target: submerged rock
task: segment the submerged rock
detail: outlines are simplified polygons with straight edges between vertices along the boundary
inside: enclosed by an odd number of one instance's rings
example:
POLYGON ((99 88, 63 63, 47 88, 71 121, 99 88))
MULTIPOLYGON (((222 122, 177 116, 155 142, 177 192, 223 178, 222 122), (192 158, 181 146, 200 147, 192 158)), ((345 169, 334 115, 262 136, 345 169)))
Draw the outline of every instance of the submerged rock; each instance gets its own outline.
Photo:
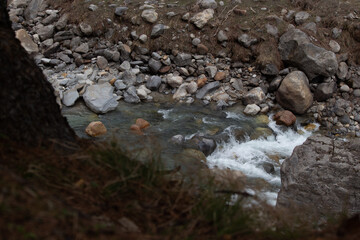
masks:
POLYGON ((85 131, 89 136, 94 137, 100 136, 106 134, 107 132, 107 130, 104 124, 100 121, 94 121, 96 122, 92 122, 87 126, 85 131))
POLYGON ((135 124, 139 126, 140 129, 144 129, 150 126, 150 123, 147 121, 141 118, 137 118, 139 119, 136 119, 136 123, 135 124))

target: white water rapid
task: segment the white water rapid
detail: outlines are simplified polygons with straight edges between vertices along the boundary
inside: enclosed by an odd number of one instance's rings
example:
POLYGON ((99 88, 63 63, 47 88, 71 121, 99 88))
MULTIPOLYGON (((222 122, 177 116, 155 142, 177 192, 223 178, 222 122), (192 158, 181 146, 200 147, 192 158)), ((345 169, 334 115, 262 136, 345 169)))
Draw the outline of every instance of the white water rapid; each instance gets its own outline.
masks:
MULTIPOLYGON (((247 178, 262 179, 271 184, 273 187, 271 191, 267 190, 258 193, 269 205, 275 205, 278 192, 281 184, 280 175, 280 166, 284 159, 292 154, 293 149, 297 146, 302 144, 312 133, 300 127, 297 129, 302 130, 297 132, 289 127, 285 131, 273 121, 271 119, 268 125, 272 129, 274 134, 265 138, 253 140, 249 138, 242 142, 237 141, 231 134, 231 128, 236 126, 231 126, 226 129, 230 135, 230 141, 220 144, 217 148, 214 153, 207 157, 207 163, 210 168, 217 167, 221 169, 226 169, 239 170, 245 174, 247 178), (263 165, 265 163, 269 163, 273 164, 275 168, 275 172, 270 174, 265 171, 263 165), (278 158, 278 162, 273 160, 274 156, 278 158)), ((232 113, 228 113, 226 117, 241 120, 244 116, 232 113)))

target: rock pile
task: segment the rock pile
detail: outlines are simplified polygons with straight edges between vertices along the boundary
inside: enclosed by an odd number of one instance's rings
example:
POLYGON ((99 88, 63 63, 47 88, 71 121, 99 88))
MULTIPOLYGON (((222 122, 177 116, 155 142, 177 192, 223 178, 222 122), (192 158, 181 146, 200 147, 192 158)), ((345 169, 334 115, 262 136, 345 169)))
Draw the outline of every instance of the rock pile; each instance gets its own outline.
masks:
MULTIPOLYGON (((251 64, 232 60, 231 53, 226 51, 212 52, 205 43, 205 39, 200 37, 199 32, 214 24, 213 19, 217 17, 218 11, 225 4, 214 0, 197 2, 198 10, 194 13, 190 12, 180 15, 174 10, 163 14, 164 3, 140 5, 138 15, 128 17, 131 4, 124 6, 113 4, 109 6, 116 18, 129 17, 132 25, 121 28, 109 19, 110 28, 105 32, 99 32, 86 20, 76 24, 69 22, 69 15, 58 10, 49 8, 45 0, 13 0, 9 6, 11 20, 18 37, 27 51, 33 55, 36 61, 54 86, 58 102, 66 106, 73 106, 78 99, 82 98, 90 109, 97 113, 105 113, 115 109, 119 100, 131 103, 137 103, 154 100, 152 92, 156 91, 165 94, 173 94, 173 100, 191 104, 196 100, 202 101, 205 105, 215 101, 219 109, 241 102, 245 105, 245 113, 251 115, 276 110, 281 107, 297 114, 310 113, 325 126, 331 128, 336 126, 339 132, 360 136, 359 122, 360 70, 357 66, 349 66, 348 56, 337 41, 343 30, 337 28, 332 29, 327 50, 316 38, 318 22, 311 22, 309 13, 283 9, 278 16, 272 15, 267 17, 270 22, 263 26, 266 35, 276 41, 278 48, 270 49, 275 58, 260 61, 260 71, 251 64), (147 47, 150 40, 156 43, 166 33, 172 33, 173 40, 178 39, 177 33, 184 34, 189 28, 179 32, 175 27, 164 25, 163 19, 179 18, 179 24, 196 26, 193 31, 188 33, 194 51, 190 53, 179 51, 180 47, 171 51, 152 51, 147 47), (111 40, 115 31, 129 34, 127 38, 114 44, 111 40), (150 33, 139 29, 141 23, 152 27, 150 33), (279 31, 280 26, 285 27, 283 32, 279 31), (303 28, 312 31, 311 35, 303 28), (296 26, 290 24, 294 20, 296 26)), ((261 59, 262 50, 257 54, 255 49, 265 46, 250 30, 239 32, 235 39, 229 37, 230 33, 228 28, 219 26, 214 37, 217 43, 225 49, 231 41, 244 49, 259 55, 257 59, 261 59)), ((247 11, 235 6, 229 13, 240 17, 247 14, 247 11)), ((88 11, 93 12, 100 11, 99 5, 89 4, 88 11)), ((168 4, 167 8, 175 10, 176 5, 168 4)))

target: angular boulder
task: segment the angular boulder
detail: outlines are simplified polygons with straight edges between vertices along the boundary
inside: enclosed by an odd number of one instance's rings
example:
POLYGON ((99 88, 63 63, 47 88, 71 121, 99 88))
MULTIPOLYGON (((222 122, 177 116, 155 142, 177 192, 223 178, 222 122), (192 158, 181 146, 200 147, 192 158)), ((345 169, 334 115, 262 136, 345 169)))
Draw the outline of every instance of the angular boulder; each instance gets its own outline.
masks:
POLYGON ((265 99, 265 94, 262 89, 261 87, 257 87, 251 90, 247 93, 245 95, 242 100, 244 105, 253 104, 258 104, 262 103, 265 99))
POLYGON ((187 90, 189 83, 183 83, 182 86, 181 84, 175 93, 174 92, 173 99, 178 100, 186 96, 188 92, 187 91, 187 90))
POLYGON ((164 35, 165 30, 169 29, 169 26, 167 26, 163 24, 157 24, 153 26, 151 33, 151 38, 157 38, 161 36, 163 33, 164 35))
POLYGON ((150 89, 152 91, 157 91, 160 86, 162 81, 161 77, 157 76, 152 76, 147 80, 146 84, 146 88, 150 89))
POLYGON ((197 28, 201 29, 207 24, 209 20, 213 18, 214 14, 214 10, 209 8, 210 9, 203 10, 205 11, 200 12, 193 16, 190 20, 197 28))
POLYGON ((310 39, 307 34, 298 29, 292 29, 287 32, 281 36, 278 49, 282 60, 287 64, 296 67, 305 72, 309 79, 311 80, 319 76, 330 77, 334 75, 337 71, 338 67, 336 56, 332 51, 328 51, 311 43, 310 39))
POLYGON ((313 97, 310 90, 309 85, 308 79, 304 73, 300 71, 293 71, 286 76, 282 81, 276 93, 276 100, 282 107, 291 111, 298 114, 304 114, 307 110, 313 103, 313 97))
POLYGON ((199 90, 198 91, 196 95, 196 97, 197 99, 201 99, 208 93, 220 87, 220 83, 217 81, 209 83, 204 86, 199 90))
POLYGON ((360 212, 360 193, 359 189, 360 177, 360 167, 359 163, 360 159, 360 139, 352 139, 346 142, 340 139, 333 139, 319 135, 313 135, 302 145, 295 148, 292 155, 284 161, 281 167, 281 188, 278 196, 277 203, 277 207, 296 208, 313 213, 325 214, 346 212, 351 215, 360 212))
POLYGON ((76 88, 74 88, 69 90, 68 90, 64 92, 62 102, 65 106, 69 107, 74 105, 76 101, 79 97, 79 94, 76 88))
POLYGON ((335 82, 331 82, 329 83, 323 83, 319 84, 316 90, 315 91, 314 96, 315 100, 320 101, 325 101, 330 98, 331 98, 333 94, 336 90, 336 84, 335 82))
POLYGON ((44 0, 31 0, 27 6, 27 8, 25 10, 24 15, 26 20, 30 20, 35 18, 37 16, 38 12, 44 9, 44 0))
POLYGON ((150 23, 155 23, 157 21, 158 17, 158 13, 153 9, 146 9, 142 12, 141 16, 144 20, 150 23))
POLYGON ((192 59, 192 55, 187 53, 180 53, 175 57, 174 62, 176 65, 181 67, 186 66, 190 64, 191 64, 192 59))
POLYGON ((15 32, 17 40, 18 38, 21 43, 21 46, 30 54, 37 53, 39 50, 38 45, 32 40, 30 36, 26 31, 25 29, 20 29, 15 32))
POLYGON ((180 76, 174 76, 173 74, 169 74, 167 77, 167 82, 172 88, 176 88, 180 86, 183 82, 183 78, 180 76))
POLYGON ((105 113, 116 109, 118 102, 116 96, 113 95, 114 87, 113 87, 108 83, 104 83, 104 84, 88 86, 83 96, 84 101, 87 106, 91 110, 96 113, 104 114, 105 113))

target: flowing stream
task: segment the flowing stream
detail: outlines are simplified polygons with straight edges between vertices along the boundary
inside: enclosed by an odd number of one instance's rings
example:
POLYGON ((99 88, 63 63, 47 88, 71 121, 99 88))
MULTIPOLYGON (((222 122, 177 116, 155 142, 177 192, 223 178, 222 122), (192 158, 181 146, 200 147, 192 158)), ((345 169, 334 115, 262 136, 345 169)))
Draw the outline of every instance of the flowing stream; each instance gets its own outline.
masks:
POLYGON ((299 126, 296 132, 293 128, 285 128, 277 125, 271 120, 265 116, 249 117, 242 114, 243 108, 237 105, 223 110, 217 110, 215 106, 204 106, 200 103, 186 104, 177 104, 170 101, 164 101, 164 103, 145 103, 134 105, 121 102, 116 110, 103 115, 97 115, 88 110, 85 105, 81 102, 70 108, 64 108, 62 112, 76 132, 81 137, 87 137, 84 130, 91 121, 102 121, 107 128, 109 133, 101 139, 116 139, 127 151, 135 153, 135 157, 142 158, 160 157, 167 168, 172 168, 178 165, 182 165, 183 157, 182 153, 187 146, 170 143, 171 136, 182 134, 187 140, 196 135, 205 136, 215 139, 217 143, 217 149, 207 157, 206 165, 210 168, 239 170, 246 175, 249 191, 253 191, 259 183, 263 183, 261 188, 256 190, 269 204, 275 205, 277 194, 280 188, 280 166, 283 160, 290 155, 295 147, 301 144, 312 134, 299 126), (129 128, 137 118, 142 118, 150 122, 151 127, 145 130, 143 135, 134 134, 129 128))

